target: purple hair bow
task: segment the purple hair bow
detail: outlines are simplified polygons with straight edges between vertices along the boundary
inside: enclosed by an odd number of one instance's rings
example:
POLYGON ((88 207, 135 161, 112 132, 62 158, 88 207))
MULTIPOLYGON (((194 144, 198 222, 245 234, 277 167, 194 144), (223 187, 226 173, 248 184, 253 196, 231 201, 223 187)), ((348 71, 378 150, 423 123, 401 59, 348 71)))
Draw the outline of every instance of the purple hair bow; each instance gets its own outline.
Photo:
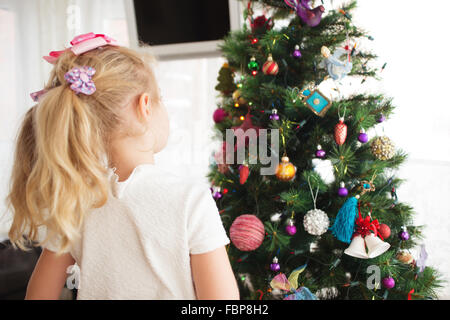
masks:
POLYGON ((71 84, 70 88, 77 93, 82 93, 86 95, 92 95, 96 90, 95 84, 92 80, 92 76, 95 74, 96 70, 92 67, 84 66, 79 68, 75 67, 65 74, 64 78, 71 84))

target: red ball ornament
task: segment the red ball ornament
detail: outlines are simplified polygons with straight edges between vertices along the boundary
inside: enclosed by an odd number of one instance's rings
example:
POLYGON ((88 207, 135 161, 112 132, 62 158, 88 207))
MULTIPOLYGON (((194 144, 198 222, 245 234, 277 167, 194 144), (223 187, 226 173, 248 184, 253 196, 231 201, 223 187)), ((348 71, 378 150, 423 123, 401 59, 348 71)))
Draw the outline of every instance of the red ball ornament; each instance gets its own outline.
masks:
POLYGON ((232 242, 239 250, 244 251, 252 251, 257 249, 263 242, 265 233, 264 226, 260 219, 254 215, 245 214, 236 218, 232 224, 230 228, 230 238, 232 242))
POLYGON ((339 121, 338 125, 337 123, 334 129, 334 138, 337 145, 343 145, 345 142, 347 135, 347 126, 344 122, 344 119, 340 117, 339 121))
POLYGON ((275 75, 278 73, 279 69, 278 65, 274 60, 273 62, 273 58, 271 54, 270 53, 267 60, 263 65, 262 70, 264 74, 269 75, 275 75))
POLYGON ((215 123, 219 123, 223 121, 226 116, 227 118, 228 114, 225 110, 221 109, 223 108, 219 108, 215 110, 213 114, 213 119, 215 123))
POLYGON ((384 239, 386 239, 390 237, 391 231, 389 226, 385 224, 380 224, 379 229, 378 231, 383 238, 384 239))

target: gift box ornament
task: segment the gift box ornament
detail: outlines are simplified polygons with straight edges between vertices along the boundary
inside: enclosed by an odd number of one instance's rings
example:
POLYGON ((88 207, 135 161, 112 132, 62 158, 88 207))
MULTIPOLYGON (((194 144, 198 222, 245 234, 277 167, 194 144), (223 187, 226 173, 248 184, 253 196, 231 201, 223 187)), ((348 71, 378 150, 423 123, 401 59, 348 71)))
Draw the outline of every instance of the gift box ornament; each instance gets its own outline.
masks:
POLYGON ((314 113, 318 116, 323 117, 331 106, 331 101, 322 93, 317 89, 308 88, 303 90, 300 94, 302 97, 304 102, 311 110, 314 113))

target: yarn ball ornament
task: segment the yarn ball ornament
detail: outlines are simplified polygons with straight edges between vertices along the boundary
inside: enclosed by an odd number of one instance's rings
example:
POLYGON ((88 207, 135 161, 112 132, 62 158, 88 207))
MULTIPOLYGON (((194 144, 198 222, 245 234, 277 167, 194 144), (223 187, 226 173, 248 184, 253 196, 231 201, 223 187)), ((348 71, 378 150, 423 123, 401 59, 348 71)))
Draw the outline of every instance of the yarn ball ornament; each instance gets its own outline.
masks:
POLYGON ((391 159, 394 155, 395 153, 395 149, 394 145, 390 139, 386 136, 382 136, 374 139, 371 144, 371 149, 372 153, 377 159, 382 160, 387 160, 391 159))
POLYGON ((324 234, 328 230, 330 222, 328 217, 326 213, 319 209, 313 209, 308 211, 304 217, 303 225, 305 229, 309 234, 318 236, 324 234))
POLYGON ((295 178, 296 170, 297 170, 295 166, 290 162, 288 157, 284 156, 278 166, 275 173, 276 177, 281 181, 290 181, 294 179, 295 178))
POLYGON ((230 228, 230 239, 236 248, 242 251, 252 251, 257 249, 262 243, 264 239, 265 233, 264 225, 259 218, 254 215, 245 214, 236 218, 233 222, 230 228))
POLYGON ((264 74, 269 75, 275 75, 278 73, 279 69, 278 65, 273 59, 271 54, 270 53, 267 60, 263 65, 262 70, 264 74))
POLYGON ((223 121, 228 115, 228 113, 224 110, 225 109, 219 108, 215 110, 213 114, 213 119, 215 123, 219 123, 223 121))

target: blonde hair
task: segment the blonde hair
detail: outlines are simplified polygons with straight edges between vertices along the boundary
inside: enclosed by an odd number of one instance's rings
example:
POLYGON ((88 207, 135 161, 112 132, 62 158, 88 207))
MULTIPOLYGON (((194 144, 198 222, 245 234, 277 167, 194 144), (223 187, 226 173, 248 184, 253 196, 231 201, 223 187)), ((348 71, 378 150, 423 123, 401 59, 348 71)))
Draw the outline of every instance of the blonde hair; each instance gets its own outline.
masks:
POLYGON ((108 198, 110 187, 108 176, 109 145, 112 135, 127 134, 128 129, 120 117, 121 110, 130 103, 136 103, 143 92, 149 92, 152 103, 159 103, 160 99, 158 86, 151 66, 152 56, 122 47, 106 46, 76 56, 68 49, 58 58, 51 73, 49 81, 45 87, 48 91, 37 104, 26 113, 18 135, 10 189, 7 202, 13 213, 13 220, 9 235, 11 242, 25 251, 28 244, 41 245, 58 237, 61 244, 59 252, 67 251, 78 236, 86 214, 91 209, 103 206, 108 198), (96 72, 93 78, 97 91, 90 96, 75 93, 63 77, 73 67, 89 66, 95 68, 96 72), (47 232, 45 239, 39 241, 39 229, 45 225, 47 232))

